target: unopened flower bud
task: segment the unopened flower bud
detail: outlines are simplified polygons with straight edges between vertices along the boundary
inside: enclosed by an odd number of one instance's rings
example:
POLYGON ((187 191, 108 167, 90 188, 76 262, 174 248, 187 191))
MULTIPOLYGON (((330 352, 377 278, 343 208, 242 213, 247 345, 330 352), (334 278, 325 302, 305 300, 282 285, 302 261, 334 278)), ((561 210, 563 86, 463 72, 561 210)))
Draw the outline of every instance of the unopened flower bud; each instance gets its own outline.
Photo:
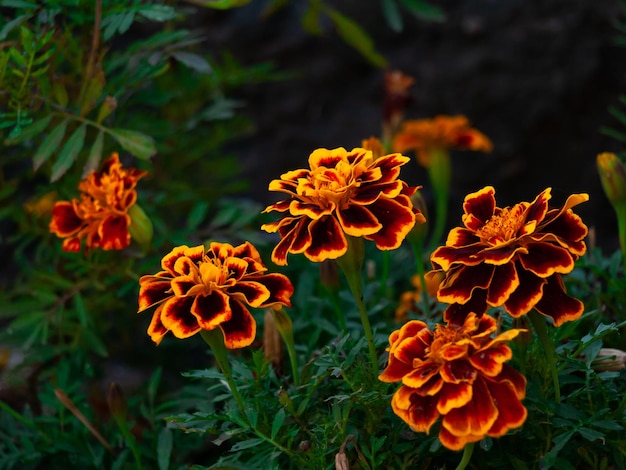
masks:
POLYGON ((282 370, 283 356, 283 345, 281 337, 276 325, 273 309, 271 308, 265 310, 264 320, 263 343, 263 353, 267 361, 271 363, 275 368, 278 371, 282 370))
POLYGON ((96 121, 99 125, 107 117, 116 109, 118 104, 116 99, 111 96, 107 96, 102 103, 100 107, 96 121))
POLYGON ((626 203, 626 168, 619 158, 615 154, 606 152, 598 154, 597 159, 597 166, 603 188, 608 198, 613 205, 626 203))
POLYGON ((117 422, 121 421, 125 421, 126 417, 127 410, 127 406, 125 398, 123 392, 121 388, 117 383, 111 382, 109 386, 107 397, 107 402, 112 416, 117 422))
POLYGON ((134 240, 138 243, 145 249, 148 247, 152 239, 153 233, 153 226, 151 221, 140 206, 138 204, 134 204, 127 212, 131 219, 131 223, 128 229, 132 240, 134 240))
POLYGON ((592 367, 596 372, 607 371, 617 371, 626 368, 626 352, 618 349, 608 348, 601 348, 596 358, 592 363, 592 367))

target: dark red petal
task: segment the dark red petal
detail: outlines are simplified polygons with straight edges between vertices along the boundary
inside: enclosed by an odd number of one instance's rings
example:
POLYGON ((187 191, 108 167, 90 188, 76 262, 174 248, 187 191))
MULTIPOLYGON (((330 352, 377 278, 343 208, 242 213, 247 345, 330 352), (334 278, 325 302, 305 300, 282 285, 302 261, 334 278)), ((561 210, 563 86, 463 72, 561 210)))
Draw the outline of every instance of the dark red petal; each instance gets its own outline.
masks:
POLYGON ((186 249, 188 249, 187 245, 183 245, 174 248, 166 255, 162 258, 161 265, 163 269, 168 272, 173 276, 175 276, 180 273, 178 273, 174 270, 174 266, 177 259, 183 256, 186 249))
POLYGON ((152 340, 158 345, 169 330, 162 324, 161 319, 162 305, 156 309, 154 313, 147 331, 152 340))
POLYGON ((190 289, 195 286, 198 285, 193 277, 189 276, 177 276, 170 281, 171 287, 171 293, 179 297, 187 295, 190 289))
POLYGON ((532 221, 536 221, 538 225, 542 222, 547 213, 548 207, 548 201, 551 197, 550 190, 551 192, 551 188, 548 188, 538 195, 525 211, 525 219, 526 223, 532 221))
POLYGON ((67 238, 63 241, 62 248, 64 251, 69 252, 76 252, 80 251, 81 247, 81 243, 80 238, 76 237, 71 237, 73 238, 67 238))
POLYGON ((256 322, 250 313, 240 301, 230 298, 230 306, 232 313, 231 319, 219 325, 222 330, 224 335, 224 344, 229 349, 242 348, 248 346, 254 341, 256 334, 256 322))
POLYGON ((570 210, 563 213, 542 228, 542 232, 552 233, 568 245, 581 241, 588 234, 588 229, 580 217, 570 210))
POLYGON ((228 278, 238 280, 242 279, 249 270, 249 264, 246 260, 233 256, 231 256, 224 259, 223 264, 228 270, 228 278))
POLYGON ((290 299, 294 292, 294 288, 289 278, 282 274, 276 273, 270 273, 257 277, 250 278, 250 280, 255 280, 261 283, 269 290, 270 294, 269 298, 264 301, 259 307, 266 307, 278 303, 290 307, 291 303, 290 299))
POLYGON ((191 313, 196 317, 197 323, 202 329, 211 330, 215 328, 224 322, 230 320, 232 315, 229 303, 229 298, 226 294, 219 290, 214 290, 208 294, 196 296, 193 304, 190 309, 191 313))
POLYGON ((288 254, 296 236, 303 226, 306 232, 306 224, 309 220, 303 217, 299 219, 289 219, 281 221, 281 223, 278 227, 281 235, 281 239, 272 252, 271 258, 273 262, 279 265, 287 265, 287 254, 288 254))
POLYGON ((468 360, 462 359, 444 362, 440 370, 441 376, 445 382, 457 384, 459 383, 466 382, 472 383, 477 377, 477 372, 468 360))
POLYGON ((421 396, 416 393, 411 388, 403 386, 393 395, 391 403, 393 411, 411 427, 415 432, 424 432, 428 433, 430 429, 440 416, 437 410, 437 398, 432 396, 421 396))
POLYGON ((482 243, 477 243, 475 244, 461 247, 443 246, 436 249, 431 255, 431 262, 437 264, 446 271, 450 269, 450 266, 462 264, 468 266, 473 266, 481 264, 483 262, 484 254, 483 252, 487 245, 482 243))
POLYGON ((381 168, 382 179, 378 182, 389 182, 397 179, 400 173, 400 167, 409 161, 411 159, 398 153, 394 153, 379 158, 374 161, 372 168, 381 168))
POLYGON ((119 250, 127 247, 130 243, 130 233, 128 232, 128 228, 130 221, 130 217, 126 215, 121 216, 108 216, 100 225, 98 230, 101 240, 100 245, 103 250, 119 250))
POLYGON ((500 437, 507 433, 511 429, 519 428, 525 421, 527 417, 527 411, 518 398, 512 386, 506 382, 501 383, 488 381, 487 384, 490 393, 493 398, 498 404, 498 417, 489 430, 487 434, 492 437, 500 437))
POLYGON ((76 214, 73 204, 67 201, 55 202, 52 212, 52 218, 50 224, 50 231, 56 234, 60 237, 67 237, 77 232, 83 224, 83 220, 76 214))
POLYGON ((448 271, 437 292, 437 299, 441 302, 452 304, 453 303, 459 303, 463 304, 467 302, 473 294, 474 288, 487 289, 491 281, 495 267, 491 265, 483 264, 475 266, 465 266, 461 265, 448 271))
MULTIPOLYGON (((481 226, 489 220, 493 216, 496 205, 495 198, 495 189, 491 186, 487 186, 482 189, 474 193, 467 195, 464 200, 463 207, 465 214, 470 214, 474 216, 476 220, 482 222, 481 226)), ((467 227, 472 230, 476 230, 477 228, 474 223, 471 223, 469 227, 466 222, 467 227)))
POLYGON ((250 258, 256 261, 261 262, 260 254, 256 248, 249 242, 247 241, 233 248, 232 256, 240 258, 250 258))
POLYGON ((347 241, 339 223, 333 216, 325 216, 318 220, 312 221, 309 225, 309 232, 311 236, 311 243, 304 252, 306 257, 312 261, 316 262, 320 262, 326 259, 335 259, 344 255, 348 247, 347 241))
POLYGON ((530 242, 525 245, 528 249, 528 254, 519 254, 519 259, 522 266, 527 270, 532 272, 536 275, 544 278, 550 276, 555 273, 568 273, 572 271, 574 267, 574 260, 570 254, 565 248, 547 243, 542 243, 530 242))
POLYGON ((543 290, 543 295, 540 301, 535 305, 535 309, 544 315, 552 318, 554 325, 558 327, 567 321, 572 321, 578 319, 582 314, 584 310, 584 304, 579 300, 571 297, 567 295, 560 275, 556 274, 548 278, 543 290))
POLYGON ((370 235, 380 230, 382 226, 373 214, 365 207, 353 204, 352 204, 343 209, 337 209, 337 217, 346 234, 356 237, 360 237, 366 235, 370 235))
POLYGON ((314 203, 303 202, 298 200, 293 200, 290 205, 289 209, 291 214, 296 217, 301 216, 305 216, 311 219, 316 220, 325 215, 329 215, 333 212, 334 204, 323 207, 318 204, 314 203))
POLYGON ((496 265, 502 265, 508 263, 513 259, 526 252, 525 246, 517 246, 513 243, 508 244, 504 244, 496 247, 483 250, 481 253, 484 263, 496 265))
POLYGON ((457 383, 453 384, 449 383, 444 383, 443 386, 438 395, 437 409, 440 414, 445 415, 453 409, 463 407, 472 400, 472 396, 473 388, 471 384, 465 382, 463 383, 457 383))
POLYGON ((171 284, 171 280, 162 280, 156 279, 152 276, 145 276, 140 279, 140 290, 138 300, 139 308, 138 313, 143 311, 160 302, 166 299, 172 295, 170 290, 171 284))
POLYGON ((389 383, 401 381, 407 374, 413 371, 413 367, 410 363, 408 364, 398 359, 394 356, 390 354, 387 366, 379 376, 378 379, 383 382, 389 383))
POLYGON ((421 388, 425 386, 429 381, 438 375, 441 366, 431 361, 425 361, 418 364, 413 364, 413 369, 402 378, 402 383, 405 385, 415 389, 419 389, 422 394, 421 388))
POLYGON ((462 325, 467 317, 471 313, 475 313, 479 316, 483 315, 486 311, 488 307, 486 301, 487 291, 482 289, 475 289, 472 293, 472 298, 464 304, 452 304, 445 309, 444 314, 444 320, 450 324, 462 325))
POLYGON ((373 240, 376 244, 377 248, 381 250, 389 250, 398 248, 406 236, 415 225, 416 217, 412 210, 412 205, 408 197, 401 195, 394 200, 381 197, 375 202, 368 206, 382 227, 377 233, 371 235, 365 236, 366 239, 373 240))
POLYGON ((496 266, 488 289, 487 302, 492 306, 501 306, 507 301, 510 296, 519 286, 519 279, 514 263, 508 263, 500 266, 496 266))
POLYGON ((512 351, 506 344, 500 343, 488 349, 477 352, 469 358, 471 365, 485 375, 490 377, 494 377, 501 373, 503 363, 512 358, 512 351))
POLYGON ((448 234, 446 242, 446 246, 453 247, 461 247, 469 245, 473 245, 480 242, 480 238, 476 236, 474 232, 465 228, 459 227, 454 227, 448 234))
POLYGON ((252 307, 258 308, 265 303, 270 296, 270 291, 262 282, 241 280, 234 285, 228 288, 228 294, 237 297, 237 299, 244 302, 252 307))
POLYGON ((459 451, 463 449, 467 444, 476 442, 481 440, 485 436, 477 436, 470 434, 463 436, 456 436, 452 434, 445 428, 441 426, 438 436, 439 440, 443 446, 451 450, 455 451, 459 451))
POLYGON ((526 386, 527 382, 525 377, 519 372, 509 365, 507 364, 503 364, 501 373, 496 377, 490 380, 510 384, 515 392, 518 399, 524 399, 526 394, 526 386))
POLYGON ((507 313, 514 317, 519 317, 529 312, 537 303, 541 299, 543 286, 546 281, 530 272, 523 269, 518 265, 516 265, 520 283, 516 290, 512 293, 504 304, 507 313))
POLYGON ((483 379, 479 377, 473 384, 473 389, 472 400, 466 405, 460 408, 456 408, 449 411, 444 417, 441 425, 453 435, 461 437, 468 435, 486 435, 496 420, 498 415, 498 408, 495 404, 483 379))
POLYGON ((172 297, 165 302, 162 306, 161 321, 164 327, 169 330, 178 338, 186 338, 195 334, 201 329, 195 316, 190 311, 194 301, 194 296, 186 297, 172 297))

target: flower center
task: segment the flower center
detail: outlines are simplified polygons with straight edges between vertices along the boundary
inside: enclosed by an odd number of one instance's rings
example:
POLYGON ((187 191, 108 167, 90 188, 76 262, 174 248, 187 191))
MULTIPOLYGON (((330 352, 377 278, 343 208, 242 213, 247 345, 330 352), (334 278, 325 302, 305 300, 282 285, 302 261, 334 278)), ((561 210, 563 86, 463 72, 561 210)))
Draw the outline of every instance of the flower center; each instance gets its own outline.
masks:
POLYGON ((326 168, 322 167, 317 169, 312 172, 309 180, 312 186, 310 193, 305 195, 315 198, 320 205, 325 206, 329 204, 333 204, 337 207, 343 207, 348 204, 352 193, 352 190, 360 186, 360 182, 354 178, 354 167, 348 163, 344 162, 339 162, 335 168, 326 168))
POLYGON ((204 262, 199 265, 199 274, 201 283, 205 286, 206 291, 210 292, 214 289, 223 287, 227 280, 230 274, 227 266, 223 265, 219 259, 214 259, 210 262, 204 262))
POLYGON ((427 352, 427 357, 432 361, 439 364, 445 362, 444 356, 445 350, 451 347, 466 348, 467 344, 462 346, 457 344, 463 340, 469 339, 471 337, 464 333, 462 328, 455 326, 450 326, 438 325, 435 330, 433 340, 427 352))
POLYGON ((476 231, 476 235, 480 237, 481 241, 489 243, 493 245, 499 245, 515 238, 519 229, 524 225, 523 210, 523 206, 517 205, 512 208, 503 208, 499 213, 492 216, 483 227, 476 231))

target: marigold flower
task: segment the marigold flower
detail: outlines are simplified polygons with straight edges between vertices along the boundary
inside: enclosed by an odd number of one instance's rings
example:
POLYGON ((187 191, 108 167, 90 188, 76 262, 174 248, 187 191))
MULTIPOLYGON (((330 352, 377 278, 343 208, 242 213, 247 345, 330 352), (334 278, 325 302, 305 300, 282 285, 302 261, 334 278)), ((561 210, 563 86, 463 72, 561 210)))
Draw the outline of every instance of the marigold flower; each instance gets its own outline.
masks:
POLYGON ((80 199, 56 202, 52 210, 52 219, 49 226, 51 232, 64 239, 62 247, 65 251, 81 251, 81 240, 85 237, 87 249, 98 248, 105 250, 122 250, 130 244, 131 237, 129 230, 131 218, 128 212, 136 203, 137 195, 135 187, 138 180, 148 173, 134 168, 124 169, 116 152, 105 162, 101 171, 93 171, 79 183, 80 199))
POLYGON ((226 243, 212 242, 208 250, 202 245, 194 247, 182 246, 176 247, 162 259, 161 265, 163 270, 154 275, 147 275, 140 278, 139 313, 158 304, 147 332, 155 343, 159 344, 169 330, 178 338, 187 338, 203 330, 212 330, 219 327, 223 333, 225 346, 230 349, 249 346, 256 336, 256 322, 246 306, 261 308, 276 305, 290 306, 290 299, 294 289, 287 276, 276 273, 266 273, 267 269, 254 246, 249 241, 235 247, 226 243))
POLYGON ((479 316, 471 312, 462 325, 448 324, 439 324, 433 333, 423 321, 413 320, 408 322, 389 336, 389 363, 378 379, 384 382, 402 382, 401 386, 393 396, 391 403, 393 411, 415 431, 428 433, 435 422, 442 416, 439 438, 443 445, 452 450, 461 450, 466 444, 478 441, 486 436, 501 437, 510 430, 523 426, 528 412, 520 401, 525 397, 526 379, 517 371, 505 363, 512 357, 511 349, 505 343, 517 336, 520 330, 509 330, 494 337, 497 327, 495 319, 488 315, 479 316))
MULTIPOLYGON (((422 282, 419 274, 411 276, 411 283, 414 288, 414 290, 402 293, 399 300, 399 304, 396 308, 395 313, 395 321, 399 323, 407 320, 409 312, 420 313, 421 311, 417 306, 423 302, 423 291, 422 282)), ((438 276, 432 276, 426 279, 425 278, 426 289, 429 299, 435 299, 438 287, 444 276, 441 272, 438 276)))
POLYGON ((534 309, 553 320, 555 326, 579 318, 583 311, 583 303, 566 294, 561 275, 572 271, 576 259, 586 252, 584 238, 589 231, 579 216, 573 213, 571 208, 589 199, 587 194, 570 195, 562 208, 548 208, 551 188, 547 188, 530 203, 522 202, 511 207, 501 208, 496 206, 494 187, 488 186, 465 197, 462 220, 465 226, 450 230, 445 246, 435 249, 430 258, 435 269, 444 271, 445 275, 437 294, 439 301, 451 304, 443 314, 446 321, 461 324, 470 312, 484 313, 489 306, 503 306, 507 313, 517 318, 534 309))
POLYGON ((310 169, 291 170, 269 184, 269 190, 285 192, 290 197, 267 207, 263 212, 275 211, 287 214, 278 221, 262 225, 262 229, 270 233, 279 232, 281 240, 272 252, 272 260, 279 265, 287 264, 287 253, 303 253, 310 261, 319 262, 328 259, 336 259, 344 255, 348 248, 347 236, 364 238, 375 242, 379 250, 397 249, 416 222, 425 220, 420 212, 414 209, 410 198, 419 188, 409 186, 398 178, 401 166, 408 162, 409 158, 396 153, 374 159, 371 151, 359 148, 348 151, 342 147, 331 150, 318 148, 309 157, 310 169))
POLYGON ((403 153, 411 149, 416 152, 419 164, 429 167, 429 155, 432 150, 445 149, 472 150, 486 152, 492 152, 492 143, 483 133, 471 127, 469 120, 465 116, 459 115, 453 116, 439 115, 432 119, 421 119, 405 121, 393 142, 393 151, 403 153))

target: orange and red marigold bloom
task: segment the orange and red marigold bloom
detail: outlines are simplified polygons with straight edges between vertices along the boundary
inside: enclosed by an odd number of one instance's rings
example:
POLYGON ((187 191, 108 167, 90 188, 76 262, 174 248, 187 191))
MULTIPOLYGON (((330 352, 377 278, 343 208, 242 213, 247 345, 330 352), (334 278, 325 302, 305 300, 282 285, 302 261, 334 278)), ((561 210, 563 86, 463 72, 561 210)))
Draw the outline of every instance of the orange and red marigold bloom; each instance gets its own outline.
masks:
POLYGON ((421 119, 405 121, 393 141, 393 150, 397 152, 415 151, 420 165, 429 167, 429 155, 431 151, 452 149, 491 152, 493 143, 483 133, 471 127, 469 120, 464 116, 460 115, 454 116, 440 115, 430 119, 421 119))
POLYGON ((375 159, 370 151, 359 147, 347 152, 344 148, 330 149, 317 149, 309 157, 310 169, 291 170, 269 184, 269 190, 287 193, 289 197, 267 207, 264 212, 278 211, 285 214, 280 220, 263 225, 262 229, 271 233, 278 232, 282 238, 271 254, 275 264, 286 265, 288 253, 303 253, 310 261, 318 262, 343 256, 349 247, 346 236, 359 237, 374 241, 378 249, 387 250, 398 248, 415 223, 425 221, 424 217, 413 205, 410 198, 419 188, 409 186, 398 178, 401 166, 408 162, 409 158, 396 153, 375 159))
POLYGON ((93 171, 79 183, 80 199, 56 202, 52 210, 52 219, 49 227, 51 232, 64 239, 62 247, 65 251, 80 251, 82 241, 84 237, 87 249, 98 248, 105 250, 122 250, 130 244, 131 237, 129 230, 131 219, 128 212, 136 202, 137 197, 136 186, 138 180, 147 173, 134 168, 123 168, 117 153, 113 153, 105 162, 101 171, 93 171))
POLYGON ((443 315, 446 321, 461 324, 470 312, 483 313, 490 307, 503 306, 507 313, 517 318, 534 309, 553 320, 555 326, 579 318, 583 311, 583 303, 566 294, 561 275, 572 271, 576 259, 586 252, 584 238, 589 230, 571 208, 589 199, 587 194, 570 195, 562 208, 549 208, 550 188, 545 190, 532 202, 522 202, 511 207, 501 208, 496 206, 494 187, 488 186, 465 197, 464 205, 463 226, 451 229, 445 245, 435 250, 430 257, 435 270, 445 272, 445 279, 441 282, 437 295, 439 301, 450 304, 443 315))
POLYGON ((259 308, 277 305, 291 306, 290 299, 294 289, 287 276, 276 273, 268 273, 255 247, 248 242, 235 247, 229 244, 213 242, 206 251, 203 245, 194 247, 182 246, 176 247, 161 260, 162 271, 154 275, 147 275, 140 278, 139 313, 153 306, 157 306, 147 332, 154 342, 159 344, 167 332, 171 331, 176 338, 187 338, 203 330, 222 329, 225 346, 230 349, 249 346, 256 336, 256 322, 247 307, 259 308))
POLYGON ((378 379, 384 382, 401 382, 401 386, 392 397, 392 410, 415 431, 428 433, 439 418, 443 417, 439 432, 439 439, 444 446, 453 450, 461 450, 467 443, 477 442, 486 436, 495 437, 503 436, 510 430, 520 427, 526 421, 527 411, 521 402, 525 396, 526 378, 506 363, 513 355, 506 342, 516 337, 520 330, 509 330, 494 337, 497 327, 495 319, 487 315, 480 316, 469 314, 462 325, 438 325, 433 333, 424 322, 416 320, 409 321, 399 330, 392 332, 389 338, 389 363, 378 379))

